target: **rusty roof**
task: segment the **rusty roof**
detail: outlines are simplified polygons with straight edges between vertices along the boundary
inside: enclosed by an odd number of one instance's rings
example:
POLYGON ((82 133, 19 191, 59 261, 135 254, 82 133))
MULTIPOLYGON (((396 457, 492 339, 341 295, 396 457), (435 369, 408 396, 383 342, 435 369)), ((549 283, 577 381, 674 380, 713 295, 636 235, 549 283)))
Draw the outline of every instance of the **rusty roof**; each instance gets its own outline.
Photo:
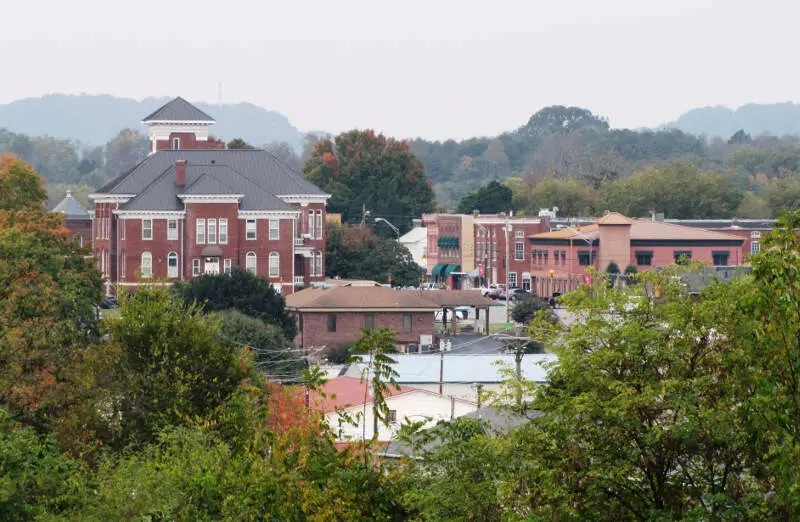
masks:
POLYGON ((428 300, 421 298, 417 292, 397 290, 381 286, 336 286, 327 288, 310 288, 286 296, 286 307, 293 309, 305 310, 314 309, 375 309, 436 311, 440 308, 437 304, 428 300))
MULTIPOLYGON (((358 378, 342 376, 327 380, 319 392, 314 390, 310 392, 309 402, 311 407, 329 413, 337 410, 371 403, 373 399, 371 383, 367 380, 363 381, 358 378)), ((419 390, 419 389, 401 385, 399 390, 390 385, 386 395, 390 397, 419 390)))
POLYGON ((742 236, 715 231, 646 219, 636 219, 631 226, 631 240, 698 240, 723 241, 738 240, 743 241, 742 236))
POLYGON ((629 218, 618 212, 609 212, 597 221, 597 225, 632 225, 634 222, 634 220, 629 218))
POLYGON ((574 228, 567 228, 528 236, 531 238, 542 239, 570 239, 579 236, 586 236, 593 239, 597 237, 597 232, 599 227, 596 223, 591 225, 574 228))

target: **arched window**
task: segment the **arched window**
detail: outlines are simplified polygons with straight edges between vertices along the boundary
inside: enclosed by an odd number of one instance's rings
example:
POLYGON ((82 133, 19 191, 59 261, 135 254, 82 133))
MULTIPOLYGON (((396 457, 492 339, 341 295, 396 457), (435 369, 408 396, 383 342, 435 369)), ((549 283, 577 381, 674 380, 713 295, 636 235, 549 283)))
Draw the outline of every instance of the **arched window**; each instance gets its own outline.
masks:
POLYGON ((151 253, 146 251, 141 254, 140 275, 144 278, 148 278, 152 277, 152 257, 151 253))
POLYGON ((255 252, 248 252, 246 255, 246 261, 245 266, 245 270, 255 275, 256 273, 256 264, 257 260, 255 252))
POLYGON ((178 257, 176 252, 170 252, 168 255, 168 263, 167 278, 178 278, 178 257))
POLYGON ((271 252, 269 255, 269 278, 276 278, 280 276, 280 256, 278 252, 271 252))
POLYGON ((314 274, 317 276, 324 276, 323 269, 323 255, 321 251, 318 251, 314 259, 315 265, 314 274))

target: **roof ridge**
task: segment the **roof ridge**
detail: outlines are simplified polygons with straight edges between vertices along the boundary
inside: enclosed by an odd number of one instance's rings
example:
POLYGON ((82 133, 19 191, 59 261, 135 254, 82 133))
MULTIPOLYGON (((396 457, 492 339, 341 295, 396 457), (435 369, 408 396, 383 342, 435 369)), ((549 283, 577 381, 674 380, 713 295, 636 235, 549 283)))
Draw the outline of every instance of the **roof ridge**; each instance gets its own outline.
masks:
POLYGON ((174 164, 166 168, 162 173, 155 177, 153 181, 148 184, 137 194, 126 203, 126 205, 129 203, 133 203, 137 201, 141 198, 156 184, 163 179, 165 175, 171 171, 175 166, 174 164))

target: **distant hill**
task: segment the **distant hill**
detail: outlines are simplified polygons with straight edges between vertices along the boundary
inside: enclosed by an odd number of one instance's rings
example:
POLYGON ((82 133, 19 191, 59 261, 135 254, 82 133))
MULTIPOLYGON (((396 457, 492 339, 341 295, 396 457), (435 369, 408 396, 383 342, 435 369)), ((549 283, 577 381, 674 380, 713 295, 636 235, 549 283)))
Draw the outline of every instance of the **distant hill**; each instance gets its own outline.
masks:
MULTIPOLYGON (((48 135, 53 137, 75 140, 92 145, 102 145, 117 135, 122 128, 130 128, 145 133, 145 129, 140 123, 141 119, 171 99, 171 97, 147 98, 141 101, 107 95, 77 95, 52 94, 39 97, 19 100, 6 104, 0 104, 0 128, 6 128, 13 132, 36 136, 48 135)), ((211 129, 213 135, 227 141, 238 136, 257 146, 279 141, 289 143, 298 153, 303 149, 304 134, 291 124, 284 115, 249 103, 227 104, 221 105, 197 102, 196 106, 214 117, 217 123, 211 129)))
POLYGON ((800 135, 800 104, 789 102, 772 104, 748 104, 734 110, 723 106, 706 107, 691 110, 683 114, 675 121, 667 124, 666 127, 678 129, 687 133, 727 139, 740 129, 754 136, 764 133, 780 136, 785 135, 800 135))

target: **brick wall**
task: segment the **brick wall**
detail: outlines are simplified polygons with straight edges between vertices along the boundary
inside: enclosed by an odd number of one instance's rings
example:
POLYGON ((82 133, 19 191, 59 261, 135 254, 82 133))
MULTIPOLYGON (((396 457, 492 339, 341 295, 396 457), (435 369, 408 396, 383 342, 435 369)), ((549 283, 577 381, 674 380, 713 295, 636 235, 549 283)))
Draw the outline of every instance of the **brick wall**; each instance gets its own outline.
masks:
MULTIPOLYGON (((336 315, 336 332, 328 332, 328 312, 300 312, 302 328, 295 340, 297 346, 306 348, 325 346, 329 347, 345 345, 353 342, 361 336, 360 329, 365 327, 365 312, 330 312, 336 315)), ((404 312, 374 312, 374 328, 388 328, 393 331, 399 344, 420 343, 420 335, 434 335, 434 312, 410 312, 412 319, 412 332, 402 332, 403 318, 404 312)))
POLYGON ((225 149, 225 142, 215 140, 211 137, 207 140, 197 140, 194 133, 189 132, 187 133, 171 133, 169 139, 163 140, 156 140, 156 150, 169 150, 173 149, 173 140, 176 138, 180 140, 180 150, 212 149, 225 149))

